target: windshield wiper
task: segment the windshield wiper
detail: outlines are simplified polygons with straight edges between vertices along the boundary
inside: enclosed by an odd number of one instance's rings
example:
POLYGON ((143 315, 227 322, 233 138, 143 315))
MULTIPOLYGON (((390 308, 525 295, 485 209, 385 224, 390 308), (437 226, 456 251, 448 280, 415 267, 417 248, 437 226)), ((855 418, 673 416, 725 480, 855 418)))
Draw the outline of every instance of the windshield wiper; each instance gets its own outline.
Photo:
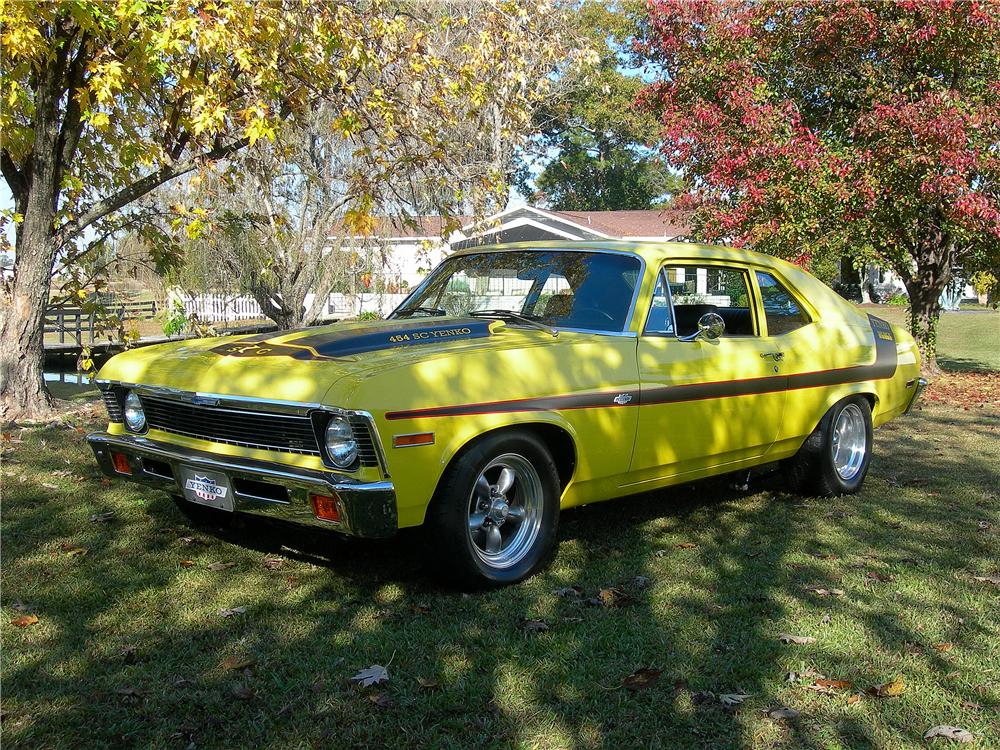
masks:
POLYGON ((544 331, 548 333, 554 337, 558 337, 558 330, 531 318, 509 310, 495 309, 488 309, 484 310, 477 310, 469 312, 468 315, 472 317, 483 317, 496 318, 502 320, 510 320, 528 325, 544 331))
POLYGON ((447 315, 447 312, 443 309, 433 307, 418 306, 401 311, 399 314, 400 317, 405 316, 412 317, 413 313, 420 312, 424 313, 428 316, 436 317, 447 315))

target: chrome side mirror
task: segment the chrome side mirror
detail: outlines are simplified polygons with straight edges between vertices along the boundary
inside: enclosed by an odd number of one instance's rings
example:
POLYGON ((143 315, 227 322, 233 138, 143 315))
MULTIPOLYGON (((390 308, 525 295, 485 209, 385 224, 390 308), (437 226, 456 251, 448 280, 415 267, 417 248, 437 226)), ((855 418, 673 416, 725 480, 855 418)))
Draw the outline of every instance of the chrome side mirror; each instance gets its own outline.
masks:
POLYGON ((679 337, 679 341, 694 341, 703 338, 707 340, 713 340, 717 339, 723 335, 725 328, 725 323, 723 318, 716 313, 710 312, 700 317, 698 321, 698 330, 687 336, 679 337))

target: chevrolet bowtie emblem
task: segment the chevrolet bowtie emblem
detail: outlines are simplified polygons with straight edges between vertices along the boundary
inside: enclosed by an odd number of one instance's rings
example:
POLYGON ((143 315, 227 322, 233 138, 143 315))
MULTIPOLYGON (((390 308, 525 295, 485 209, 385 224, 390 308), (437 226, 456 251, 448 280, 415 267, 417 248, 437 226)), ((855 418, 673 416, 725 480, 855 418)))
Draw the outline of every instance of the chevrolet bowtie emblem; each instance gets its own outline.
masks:
POLYGON ((632 401, 632 395, 629 393, 621 393, 616 396, 613 400, 615 404, 621 405, 625 405, 632 401))

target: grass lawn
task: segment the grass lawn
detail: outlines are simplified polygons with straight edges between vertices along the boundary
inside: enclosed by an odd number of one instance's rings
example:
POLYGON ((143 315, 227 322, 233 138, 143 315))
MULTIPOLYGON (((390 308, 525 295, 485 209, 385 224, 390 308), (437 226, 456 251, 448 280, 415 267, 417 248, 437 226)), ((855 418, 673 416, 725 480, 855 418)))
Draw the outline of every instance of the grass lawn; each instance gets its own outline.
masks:
POLYGON ((550 568, 521 586, 468 596, 442 589, 424 575, 420 539, 411 534, 389 543, 349 543, 261 524, 224 532, 187 527, 167 496, 100 478, 82 435, 100 423, 93 408, 62 424, 14 431, 4 438, 2 546, 3 747, 446 748, 927 748, 951 743, 921 738, 931 726, 946 724, 970 730, 978 747, 1000 747, 1000 587, 981 578, 1000 576, 1000 402, 965 409, 934 402, 877 432, 875 460, 862 494, 832 501, 787 495, 777 477, 762 478, 743 494, 716 480, 564 513, 558 555, 550 568), (389 683, 366 690, 348 683, 351 676, 373 664, 388 665, 389 683), (623 679, 641 666, 663 671, 655 685, 636 691, 622 688, 623 679), (865 690, 898 680, 894 697, 872 697, 865 690), (783 705, 801 712, 791 720, 769 718, 767 710, 783 705), (816 639, 801 645, 781 643, 781 633, 816 639), (744 695, 741 705, 725 707, 719 696, 744 695), (587 604, 603 589, 609 606, 587 604), (554 593, 576 585, 582 596, 554 593))
MULTIPOLYGON (((943 312, 939 326, 938 362, 943 369, 953 371, 979 371, 1000 370, 1000 311, 983 308, 971 308, 953 312, 943 312)), ((865 312, 869 312, 905 328, 907 307, 870 305, 861 307, 865 312)))

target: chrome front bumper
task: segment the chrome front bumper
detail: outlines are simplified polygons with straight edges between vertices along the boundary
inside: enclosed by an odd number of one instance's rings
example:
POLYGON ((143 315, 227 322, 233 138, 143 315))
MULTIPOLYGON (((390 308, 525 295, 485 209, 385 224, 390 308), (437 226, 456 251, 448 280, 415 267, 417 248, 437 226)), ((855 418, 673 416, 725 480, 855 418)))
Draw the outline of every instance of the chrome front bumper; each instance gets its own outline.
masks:
POLYGON ((305 469, 250 459, 232 458, 158 442, 139 436, 113 435, 106 433, 92 433, 87 439, 104 474, 110 477, 141 483, 177 495, 184 495, 179 479, 181 466, 225 473, 232 487, 235 511, 283 519, 334 530, 357 537, 384 538, 392 536, 398 529, 395 491, 391 481, 360 482, 348 476, 334 472, 305 469), (316 518, 309 497, 310 493, 336 497, 341 519, 339 523, 316 518), (114 467, 111 456, 112 451, 125 454, 132 471, 131 475, 120 473, 114 467))

